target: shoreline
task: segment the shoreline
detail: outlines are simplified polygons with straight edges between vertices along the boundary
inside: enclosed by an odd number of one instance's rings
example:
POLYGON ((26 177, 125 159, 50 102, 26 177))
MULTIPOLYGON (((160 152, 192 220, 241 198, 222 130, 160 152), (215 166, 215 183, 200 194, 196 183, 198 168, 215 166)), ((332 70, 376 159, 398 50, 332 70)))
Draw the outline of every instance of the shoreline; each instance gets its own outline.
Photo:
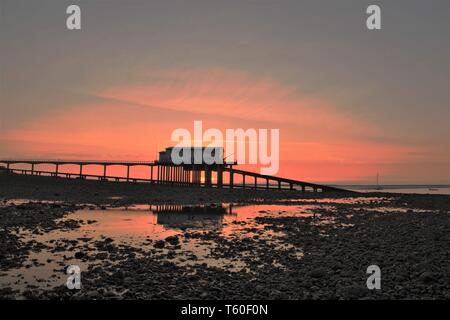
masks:
POLYGON ((346 193, 319 193, 271 189, 223 189, 188 186, 175 186, 155 184, 70 179, 55 177, 21 175, 17 174, 6 174, 0 177, 0 196, 6 199, 22 198, 27 199, 46 200, 82 203, 117 204, 135 203, 172 204, 199 204, 223 202, 273 201, 283 199, 308 198, 339 197, 337 198, 359 195, 361 194, 350 191, 346 193))
MULTIPOLYGON (((1 241, 0 298, 8 299, 286 299, 450 299, 450 259, 448 251, 450 240, 450 196, 381 193, 337 194, 304 194, 294 191, 230 190, 108 183, 41 177, 19 176, 6 179, 0 178, 0 235, 1 241), (215 226, 210 214, 193 228, 180 224, 170 227, 154 222, 156 226, 171 233, 158 236, 147 232, 146 239, 130 233, 132 241, 124 241, 115 231, 111 234, 102 226, 102 217, 109 224, 114 214, 125 227, 127 220, 140 221, 156 215, 150 211, 121 211, 121 207, 139 203, 207 205, 222 203, 241 203, 234 209, 235 213, 215 226), (51 277, 64 279, 67 265, 75 263, 83 266, 82 289, 73 291, 67 289, 62 280, 49 287, 50 279, 27 284, 23 274, 36 272, 47 263, 52 266, 51 277), (382 269, 382 290, 368 290, 365 286, 367 277, 366 268, 374 263, 382 269), (17 289, 10 283, 21 280, 24 285, 17 289), (7 199, 29 199, 17 203, 7 199)), ((154 217, 158 220, 168 214, 162 213, 154 217)), ((177 213, 175 217, 183 217, 184 213, 177 213)))

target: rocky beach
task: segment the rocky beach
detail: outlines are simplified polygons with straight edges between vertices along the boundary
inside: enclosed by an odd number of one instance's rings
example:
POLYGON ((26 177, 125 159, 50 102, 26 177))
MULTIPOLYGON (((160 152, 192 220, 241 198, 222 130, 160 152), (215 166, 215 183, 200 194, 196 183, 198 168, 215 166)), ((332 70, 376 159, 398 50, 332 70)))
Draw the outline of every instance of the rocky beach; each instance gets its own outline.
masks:
POLYGON ((0 297, 4 299, 450 299, 450 196, 436 195, 366 193, 332 194, 319 194, 271 190, 230 190, 77 180, 8 174, 0 177, 0 297), (81 290, 69 290, 66 285, 68 265, 79 265, 81 269, 81 290), (367 269, 371 264, 381 268, 381 290, 369 290, 366 285, 367 269))

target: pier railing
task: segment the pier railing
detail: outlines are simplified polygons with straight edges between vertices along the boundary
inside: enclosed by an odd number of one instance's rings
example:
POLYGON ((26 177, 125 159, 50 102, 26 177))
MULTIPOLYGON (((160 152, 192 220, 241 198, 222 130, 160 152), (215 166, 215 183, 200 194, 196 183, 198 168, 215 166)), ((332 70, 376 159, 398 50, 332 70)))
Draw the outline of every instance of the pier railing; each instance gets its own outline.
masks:
POLYGON ((61 160, 39 159, 0 159, 0 164, 3 164, 8 172, 18 174, 48 176, 68 178, 91 179, 107 181, 161 184, 185 186, 194 186, 226 188, 296 190, 304 192, 352 192, 347 190, 334 187, 274 176, 264 175, 254 172, 237 169, 230 165, 177 165, 146 161, 98 160, 61 160), (132 177, 129 169, 134 166, 144 166, 149 167, 148 178, 132 177), (122 177, 108 175, 106 169, 111 166, 126 166, 126 176, 122 177), (88 174, 82 169, 92 165, 103 166, 103 174, 88 174), (67 173, 60 170, 62 165, 74 165, 79 167, 78 173, 67 173), (53 165, 55 170, 37 170, 36 165, 53 165), (18 164, 29 166, 29 169, 17 168, 18 164), (224 175, 228 176, 228 180, 224 181, 224 175), (213 172, 217 178, 212 179, 213 172))

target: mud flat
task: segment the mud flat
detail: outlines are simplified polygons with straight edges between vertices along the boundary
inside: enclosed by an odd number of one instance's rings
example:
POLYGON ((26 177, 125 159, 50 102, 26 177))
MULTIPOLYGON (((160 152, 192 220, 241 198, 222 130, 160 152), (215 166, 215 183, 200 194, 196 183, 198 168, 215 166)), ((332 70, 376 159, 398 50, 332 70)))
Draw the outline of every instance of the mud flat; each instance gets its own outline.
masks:
POLYGON ((140 186, 130 185, 133 191, 113 183, 96 188, 99 182, 75 181, 55 183, 46 178, 14 177, 16 183, 8 185, 12 181, 2 180, 0 192, 0 297, 8 299, 450 299, 450 196, 425 195, 361 194, 319 197, 288 192, 271 196, 259 191, 209 190, 198 189, 176 190, 169 187, 140 190, 140 186), (82 286, 80 290, 69 290, 66 286, 66 267, 72 264, 79 265, 82 271, 82 286), (381 270, 381 290, 369 290, 366 286, 368 265, 378 265, 381 270))

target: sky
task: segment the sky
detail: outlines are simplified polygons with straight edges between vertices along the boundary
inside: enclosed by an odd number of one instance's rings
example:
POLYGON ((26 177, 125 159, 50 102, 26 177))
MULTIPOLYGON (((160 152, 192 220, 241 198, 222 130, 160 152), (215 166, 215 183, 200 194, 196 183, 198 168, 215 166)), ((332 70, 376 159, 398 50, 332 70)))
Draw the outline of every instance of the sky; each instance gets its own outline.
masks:
POLYGON ((413 0, 381 1, 346 0, 338 1, 237 0, 223 1, 200 0, 128 1, 104 0, 75 1, 45 0, 34 1, 0 0, 0 158, 116 159, 154 160, 158 151, 175 143, 170 140, 172 131, 178 128, 193 130, 193 120, 202 120, 204 128, 280 129, 280 176, 315 182, 338 183, 375 183, 377 171, 385 184, 450 183, 450 2, 446 0, 417 1, 413 0), (371 31, 366 28, 366 9, 371 3, 381 6, 382 30, 371 31), (72 3, 81 7, 81 30, 68 30, 66 9, 72 3))

